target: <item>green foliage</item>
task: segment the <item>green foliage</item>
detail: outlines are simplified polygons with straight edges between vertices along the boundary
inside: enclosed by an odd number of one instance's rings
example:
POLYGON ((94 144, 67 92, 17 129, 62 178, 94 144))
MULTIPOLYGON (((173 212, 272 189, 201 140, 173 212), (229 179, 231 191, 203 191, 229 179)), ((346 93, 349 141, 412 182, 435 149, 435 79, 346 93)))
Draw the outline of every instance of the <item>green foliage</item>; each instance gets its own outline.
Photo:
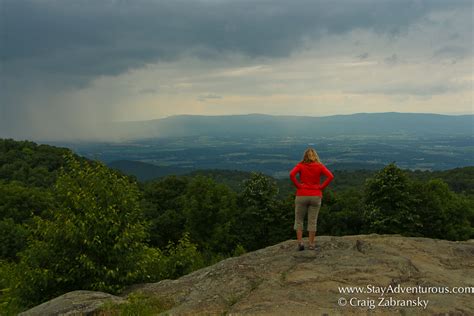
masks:
POLYGON ((362 231, 364 223, 363 213, 365 208, 363 192, 360 190, 352 189, 338 193, 333 193, 330 191, 325 192, 321 209, 318 218, 318 234, 329 235, 351 235, 358 234, 362 231))
POLYGON ((11 218, 16 223, 22 223, 30 219, 35 215, 39 215, 46 209, 53 206, 54 201, 50 192, 50 190, 42 188, 30 187, 26 186, 20 182, 13 181, 5 183, 0 182, 0 218, 11 218))
POLYGON ((279 207, 281 203, 276 203, 276 197, 278 193, 278 188, 275 181, 261 173, 252 173, 250 178, 243 183, 243 189, 238 198, 238 206, 240 211, 236 215, 236 219, 232 229, 233 235, 237 237, 237 240, 245 249, 252 250, 258 249, 268 245, 273 238, 272 233, 273 225, 281 220, 279 215, 284 216, 286 214, 277 214, 284 209, 279 207))
POLYGON ((196 245, 190 241, 189 233, 184 233, 177 243, 170 242, 164 249, 146 247, 141 258, 141 271, 144 281, 149 282, 156 282, 162 279, 176 278, 205 266, 205 261, 202 255, 198 250, 196 245))
POLYGON ((250 178, 244 181, 243 186, 243 191, 241 195, 243 205, 249 205, 256 206, 263 209, 270 209, 275 198, 278 193, 278 187, 273 179, 263 174, 264 173, 253 172, 250 178))
POLYGON ((196 245, 191 242, 190 239, 189 234, 185 233, 182 237, 177 244, 171 243, 166 247, 165 256, 165 274, 167 278, 175 278, 189 273, 204 266, 204 261, 202 256, 198 250, 196 245))
POLYGON ((267 223, 268 230, 268 234, 265 246, 273 245, 273 244, 287 240, 294 237, 293 225, 294 223, 294 195, 290 195, 283 199, 278 199, 274 201, 273 207, 267 215, 268 225, 267 223))
POLYGON ((16 315, 24 309, 23 305, 17 294, 16 288, 17 286, 21 271, 18 268, 16 264, 9 262, 0 260, 0 315, 16 315))
POLYGON ((33 216, 42 214, 43 211, 53 206, 54 202, 49 190, 42 188, 28 187, 19 182, 14 181, 6 183, 0 182, 0 259, 17 260, 17 253, 25 248, 28 231, 24 224, 31 222, 33 216))
POLYGON ((27 241, 27 237, 29 233, 25 225, 15 223, 13 219, 7 218, 0 221, 0 258, 9 260, 13 261, 17 259, 16 254, 25 248, 27 241))
POLYGON ((246 251, 244 247, 242 245, 238 244, 234 250, 232 254, 233 257, 236 257, 246 253, 246 251))
POLYGON ((447 183, 450 189, 455 192, 470 195, 474 195, 474 166, 469 167, 457 168, 449 170, 439 171, 414 171, 408 174, 414 179, 423 182, 427 182, 433 179, 440 179, 447 183))
POLYGON ((183 177, 171 176, 143 184, 143 194, 142 205, 145 217, 149 223, 149 228, 150 238, 149 242, 151 246, 162 248, 166 247, 169 242, 177 242, 182 236, 186 218, 183 212, 183 197, 186 191, 189 180, 183 177))
POLYGON ((418 202, 415 208, 420 217, 421 226, 418 231, 424 236, 453 240, 465 240, 473 237, 472 219, 474 216, 474 208, 472 203, 466 198, 451 191, 446 183, 440 179, 434 179, 424 183, 417 183, 413 194, 415 195, 418 202))
POLYGON ((407 175, 393 163, 391 163, 380 171, 372 178, 367 181, 365 193, 365 201, 366 205, 364 217, 365 217, 367 230, 371 232, 382 233, 391 233, 412 235, 416 234, 419 227, 419 217, 415 210, 415 205, 416 201, 414 197, 411 193, 411 183, 407 175))
MULTIPOLYGON (((289 179, 277 181, 260 173, 253 173, 243 180, 245 173, 212 170, 211 177, 202 176, 202 171, 190 176, 172 176, 142 184, 140 189, 131 178, 123 176, 99 163, 78 159, 67 150, 26 142, 0 141, 0 314, 13 315, 29 306, 71 290, 87 289, 117 292, 124 285, 136 282, 154 282, 166 278, 175 278, 199 268, 226 258, 274 244, 294 237, 294 188, 289 179)), ((472 174, 473 166, 444 172, 412 172, 399 169, 394 163, 377 172, 367 171, 335 171, 336 179, 325 192, 318 220, 318 234, 343 235, 365 233, 394 233, 457 240, 474 238, 474 206, 472 174)), ((141 304, 155 304, 144 298, 131 299, 117 313, 130 313, 141 304)), ((113 313, 115 307, 104 314, 113 313)))
POLYGON ((118 304, 107 303, 97 312, 94 314, 97 316, 141 316, 156 315, 169 309, 174 305, 174 301, 167 299, 163 299, 155 297, 150 297, 141 293, 131 293, 127 298, 127 302, 118 304))
POLYGON ((105 291, 115 293, 124 285, 140 280, 142 270, 140 266, 145 247, 146 228, 139 205, 139 192, 136 184, 130 183, 126 177, 120 176, 101 164, 81 164, 72 156, 67 156, 68 172, 62 172, 58 178, 54 193, 59 207, 52 211, 49 219, 35 217, 35 224, 31 227, 33 236, 26 250, 22 252, 20 266, 23 266, 25 272, 18 285, 19 295, 25 303, 36 303, 74 289, 85 289, 105 291))
POLYGON ((26 141, 15 141, 11 139, 0 139, 0 179, 11 181, 18 181, 27 186, 44 187, 49 187, 53 185, 56 179, 59 169, 64 163, 63 155, 72 153, 68 149, 55 147, 47 145, 38 145, 32 142, 26 141))
POLYGON ((235 243, 230 233, 230 224, 229 220, 233 217, 236 209, 236 195, 226 186, 215 182, 210 178, 200 176, 196 176, 190 181, 183 198, 184 213, 186 218, 185 228, 190 234, 193 241, 200 245, 202 249, 216 253, 230 252, 235 247, 235 243))
POLYGON ((193 178, 197 176, 202 176, 210 178, 214 181, 218 183, 223 184, 229 187, 232 191, 237 192, 241 190, 243 182, 248 179, 251 173, 246 171, 233 170, 217 169, 207 169, 205 170, 196 170, 188 174, 187 176, 193 178))
POLYGON ((411 180, 405 173, 394 165, 390 164, 368 181, 365 193, 366 208, 364 213, 365 227, 365 232, 388 233, 396 233, 411 236, 421 236, 454 240, 466 240, 473 236, 472 220, 474 216, 474 205, 470 199, 452 192, 447 183, 440 179, 434 179, 424 182, 411 180))

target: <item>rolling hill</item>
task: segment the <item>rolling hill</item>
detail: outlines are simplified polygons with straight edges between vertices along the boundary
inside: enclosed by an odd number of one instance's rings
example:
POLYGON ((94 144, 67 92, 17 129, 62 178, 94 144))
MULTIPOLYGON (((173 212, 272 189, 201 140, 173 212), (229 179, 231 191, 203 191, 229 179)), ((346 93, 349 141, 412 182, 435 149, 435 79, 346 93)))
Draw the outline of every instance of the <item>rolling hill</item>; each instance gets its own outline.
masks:
POLYGON ((305 136, 312 135, 325 136, 360 135, 364 136, 373 135, 381 136, 386 135, 433 136, 447 135, 452 136, 473 136, 474 115, 461 115, 457 116, 417 113, 402 113, 390 112, 388 113, 362 113, 347 115, 339 115, 320 117, 290 116, 278 116, 259 114, 210 116, 196 115, 178 115, 156 120, 129 122, 117 122, 110 127, 115 134, 130 138, 171 137, 200 136, 273 136, 277 137, 288 136, 305 136))

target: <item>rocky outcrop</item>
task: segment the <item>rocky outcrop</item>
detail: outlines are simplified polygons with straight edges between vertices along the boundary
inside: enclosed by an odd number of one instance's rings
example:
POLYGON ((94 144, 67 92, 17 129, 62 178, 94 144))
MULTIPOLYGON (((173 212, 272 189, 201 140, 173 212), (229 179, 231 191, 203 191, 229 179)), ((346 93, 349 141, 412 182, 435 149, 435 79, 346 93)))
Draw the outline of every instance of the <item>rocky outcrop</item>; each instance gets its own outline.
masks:
POLYGON ((100 292, 88 291, 73 291, 58 297, 35 307, 19 315, 25 316, 42 315, 56 315, 79 316, 92 314, 106 303, 120 304, 126 301, 126 299, 109 294, 100 292))
MULTIPOLYGON (((228 314, 237 315, 358 315, 362 314, 401 315, 474 315, 474 240, 459 242, 422 238, 403 237, 395 235, 358 235, 340 237, 318 236, 316 250, 296 251, 296 242, 291 240, 234 258, 230 258, 175 280, 164 280, 157 283, 136 285, 127 289, 123 296, 134 293, 174 302, 173 307, 163 313, 169 315, 217 315, 228 314), (341 289, 347 287, 360 287, 362 293, 341 293, 341 289), (471 293, 448 294, 447 291, 466 291, 471 293)), ((45 304, 28 311, 29 315, 41 315, 34 311, 45 304)), ((42 315, 58 315, 59 313, 43 313, 42 315)))

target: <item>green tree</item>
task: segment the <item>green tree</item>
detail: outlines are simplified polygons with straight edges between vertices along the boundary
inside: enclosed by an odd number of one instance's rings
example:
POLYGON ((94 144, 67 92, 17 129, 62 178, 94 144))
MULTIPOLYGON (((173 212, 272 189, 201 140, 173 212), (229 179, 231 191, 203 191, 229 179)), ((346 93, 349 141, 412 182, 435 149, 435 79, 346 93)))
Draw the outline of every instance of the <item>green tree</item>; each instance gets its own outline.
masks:
POLYGON ((364 206, 364 200, 363 193, 359 190, 353 189, 349 189, 339 193, 325 192, 323 203, 318 218, 318 230, 320 234, 339 235, 351 235, 360 234, 363 228, 364 220, 363 214, 364 206), (327 199, 329 203, 325 203, 327 199))
POLYGON ((419 216, 422 224, 419 230, 423 236, 435 238, 439 238, 451 240, 466 240, 472 237, 473 231, 471 220, 474 215, 474 208, 468 199, 451 191, 447 183, 440 179, 433 179, 425 183, 417 183, 415 194, 418 202, 416 206, 417 213, 419 216))
POLYGON ((148 182, 143 185, 143 195, 142 204, 145 217, 150 224, 149 229, 150 238, 149 242, 151 246, 162 248, 166 247, 170 241, 173 243, 177 243, 184 233, 184 228, 186 221, 183 202, 189 179, 183 177, 169 176, 162 179, 148 182))
POLYGON ((412 192, 412 184, 406 174, 393 163, 391 163, 377 173, 374 177, 367 180, 365 188, 365 208, 364 217, 366 229, 370 232, 395 234, 416 235, 420 225, 420 219, 416 212, 416 200, 412 192))
POLYGON ((0 221, 0 260, 4 259, 5 260, 13 261, 17 260, 17 253, 24 249, 26 247, 28 234, 28 229, 22 224, 15 223, 12 218, 7 218, 0 221))
POLYGON ((290 194, 285 198, 280 199, 276 199, 273 205, 273 208, 268 215, 272 216, 268 221, 268 236, 267 245, 275 244, 295 237, 295 231, 293 230, 294 220, 294 211, 295 207, 294 202, 295 198, 294 194, 290 194))
POLYGON ((49 218, 35 217, 35 224, 32 228, 33 236, 26 250, 22 253, 19 268, 24 270, 16 289, 18 295, 25 304, 38 303, 52 297, 74 289, 85 289, 117 292, 121 286, 140 280, 144 271, 140 265, 145 248, 146 228, 139 205, 139 193, 137 185, 129 182, 128 178, 121 176, 99 163, 92 165, 88 163, 82 164, 72 156, 67 156, 68 171, 61 173, 57 180, 54 193, 59 204, 57 209, 52 210, 49 218))
POLYGON ((53 206, 54 202, 49 189, 30 187, 25 186, 20 182, 15 181, 4 183, 0 181, 0 259, 13 260, 17 260, 16 254, 26 246, 28 232, 24 224, 31 222, 33 216, 37 215, 41 215, 42 211, 53 206))
POLYGON ((29 141, 17 141, 10 139, 0 139, 0 178, 9 181, 18 181, 27 186, 46 187, 51 187, 55 182, 60 167, 64 165, 64 154, 72 154, 70 150, 65 148, 60 148, 47 145, 38 145, 29 141))
POLYGON ((164 264, 165 277, 174 279, 191 272, 197 269, 201 268, 205 265, 203 256, 199 251, 197 245, 191 242, 189 233, 184 233, 177 243, 170 242, 165 249, 165 266, 164 264))
POLYGON ((230 253, 235 247, 235 241, 230 231, 232 220, 236 211, 236 194, 225 185, 217 183, 208 177, 196 176, 190 182, 183 197, 184 212, 186 219, 185 230, 190 233, 191 240, 199 245, 202 250, 218 253, 230 253))
POLYGON ((26 186, 20 182, 14 181, 5 183, 0 181, 0 218, 4 219, 9 218, 13 219, 15 223, 22 223, 30 219, 35 215, 40 215, 46 209, 53 206, 54 201, 49 189, 30 187, 26 186))
POLYGON ((245 180, 243 184, 243 189, 238 198, 239 213, 237 215, 236 221, 234 226, 235 234, 239 238, 239 242, 246 250, 253 250, 261 248, 270 244, 271 240, 275 240, 272 236, 272 226, 277 225, 281 222, 276 213, 277 206, 276 199, 278 192, 278 187, 273 179, 261 173, 254 172, 249 179, 245 180))

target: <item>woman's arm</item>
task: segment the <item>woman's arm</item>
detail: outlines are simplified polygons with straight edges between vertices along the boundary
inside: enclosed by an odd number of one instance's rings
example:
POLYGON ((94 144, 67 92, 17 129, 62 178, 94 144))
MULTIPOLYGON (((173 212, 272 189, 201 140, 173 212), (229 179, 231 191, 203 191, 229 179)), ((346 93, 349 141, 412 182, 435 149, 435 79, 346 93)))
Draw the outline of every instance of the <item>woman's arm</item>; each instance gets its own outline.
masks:
POLYGON ((321 186, 321 190, 327 187, 332 180, 334 179, 334 175, 323 165, 321 163, 322 172, 326 177, 326 179, 321 186))
POLYGON ((300 182, 296 179, 296 175, 300 170, 300 166, 298 163, 290 172, 290 178, 293 183, 295 186, 295 187, 299 189, 303 187, 302 186, 300 182))

